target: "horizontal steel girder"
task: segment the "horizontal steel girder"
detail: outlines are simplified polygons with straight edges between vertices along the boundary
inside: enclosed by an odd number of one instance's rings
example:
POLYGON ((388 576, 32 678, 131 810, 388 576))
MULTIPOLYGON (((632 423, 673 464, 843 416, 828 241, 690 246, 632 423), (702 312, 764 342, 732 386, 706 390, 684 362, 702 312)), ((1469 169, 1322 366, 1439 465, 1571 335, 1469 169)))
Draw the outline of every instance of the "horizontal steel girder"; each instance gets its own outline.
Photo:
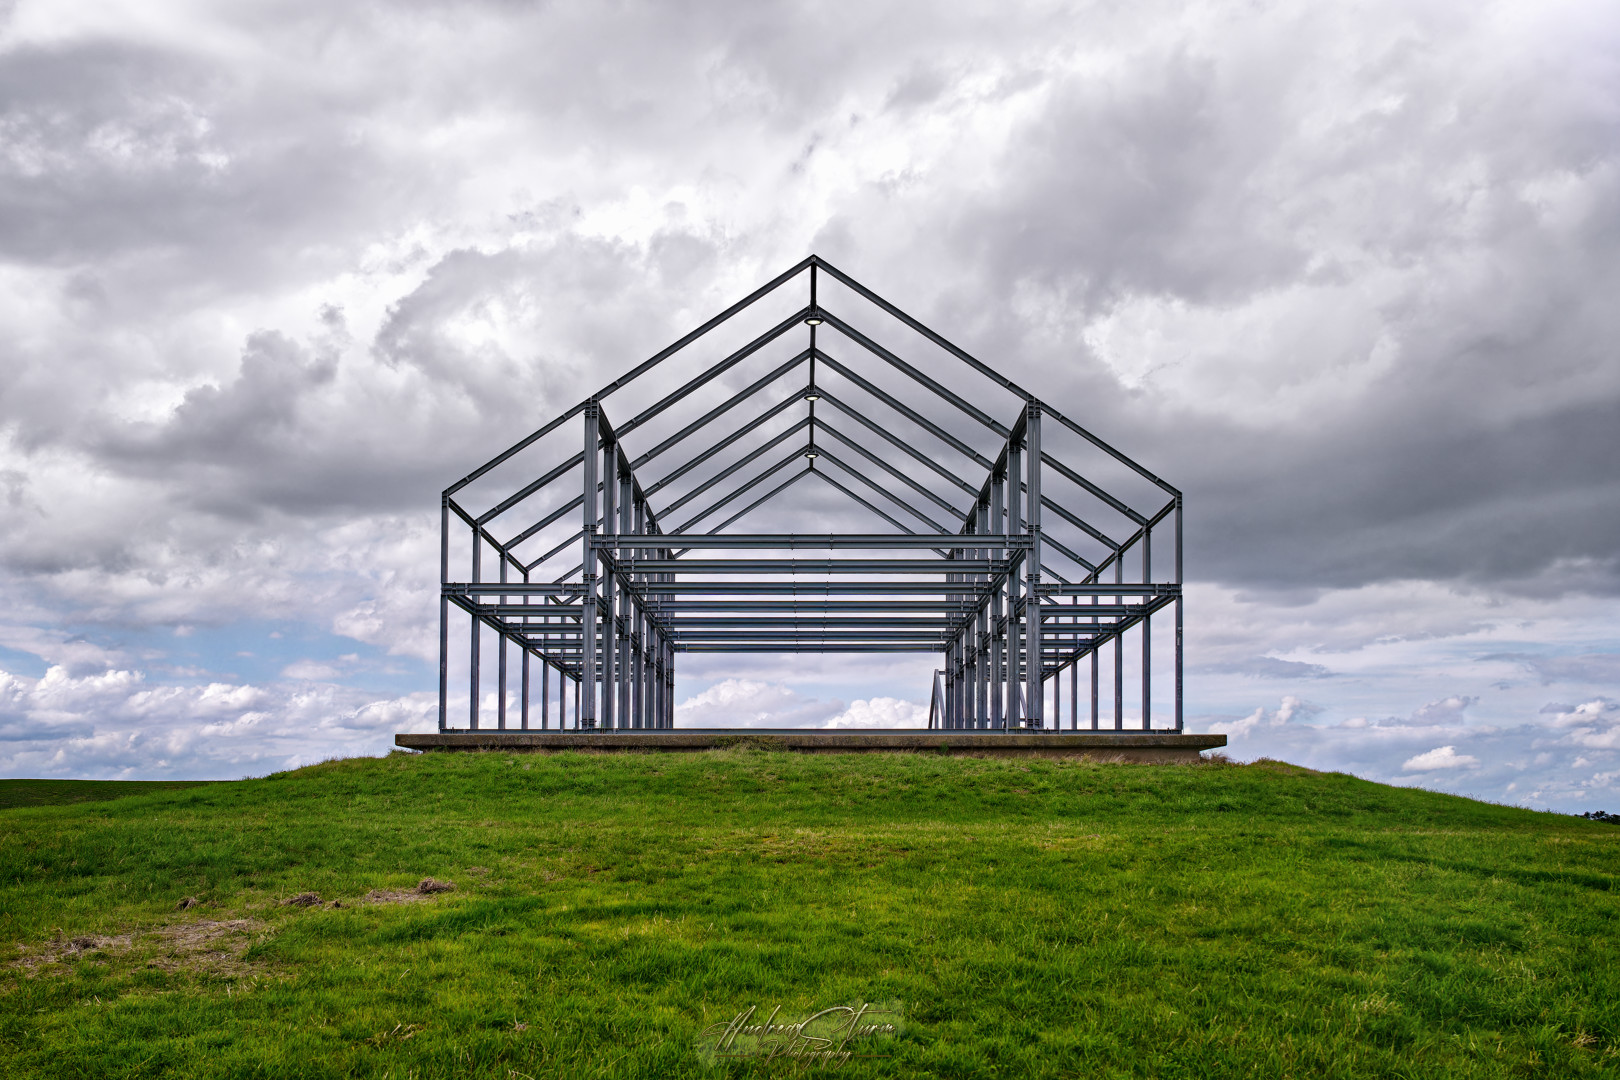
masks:
POLYGON ((925 613, 956 617, 974 610, 972 603, 964 601, 838 600, 820 600, 792 597, 784 599, 727 600, 705 598, 687 598, 667 601, 651 599, 645 604, 650 611, 671 614, 694 612, 720 612, 799 613, 810 615, 821 613, 861 613, 883 615, 894 613, 925 613))
POLYGON ((771 653, 794 652, 823 653, 936 653, 945 651, 945 646, 929 647, 895 644, 842 645, 814 641, 797 643, 790 646, 743 643, 689 646, 677 643, 673 651, 684 653, 771 653))
MULTIPOLYGON (((918 601, 807 601, 791 597, 782 599, 745 601, 687 600, 650 601, 643 606, 650 614, 681 619, 690 618, 700 611, 747 612, 765 616, 793 616, 795 620, 864 614, 885 617, 904 612, 912 614, 926 613, 939 617, 930 621, 955 625, 961 618, 977 614, 983 602, 942 601, 937 603, 918 601)), ((1097 622, 1106 622, 1148 614, 1162 604, 1151 603, 1126 605, 1086 605, 1077 609, 1066 605, 1042 604, 1040 608, 1043 625, 1059 630, 1070 627, 1083 629, 1097 622)), ((472 603, 457 595, 456 600, 465 610, 522 622, 532 627, 577 623, 582 615, 580 605, 541 605, 514 603, 472 603)), ((914 620, 900 618, 891 620, 900 623, 914 620)))
POLYGON ((763 631, 755 633, 733 632, 724 633, 686 632, 671 634, 670 639, 679 644, 730 642, 747 643, 760 643, 773 642, 788 647, 800 642, 860 643, 865 642, 915 642, 919 648, 943 644, 947 638, 943 633, 925 634, 913 634, 902 632, 848 632, 838 631, 812 632, 807 630, 801 633, 772 633, 763 631))
POLYGON ((1024 549, 1033 545, 1030 537, 1018 535, 944 533, 936 534, 682 534, 672 536, 654 536, 623 534, 611 534, 598 537, 594 546, 624 551, 671 547, 690 549, 745 549, 790 550, 801 548, 847 549, 936 548, 969 550, 978 549, 1024 549))
POLYGON ((835 594, 868 595, 947 594, 974 595, 988 588, 988 584, 968 582, 888 581, 856 580, 850 581, 686 581, 634 583, 638 589, 644 589, 648 595, 693 593, 697 594, 788 595, 799 593, 810 595, 835 594))
POLYGON ((774 559, 736 559, 624 560, 614 560, 614 569, 623 574, 659 574, 670 573, 714 575, 849 574, 1003 574, 1008 566, 1005 560, 985 559, 948 560, 774 559))
POLYGON ((1175 583, 1153 584, 1126 584, 1086 583, 1060 584, 1043 582, 1037 586, 1037 593, 1043 597, 1070 596, 1163 596, 1177 597, 1181 595, 1181 586, 1175 583))
POLYGON ((892 619, 886 620, 856 617, 828 616, 811 613, 802 617, 773 617, 753 619, 708 619, 697 616, 682 615, 661 624, 675 632, 686 630, 719 630, 756 628, 769 629, 808 627, 818 632, 828 629, 862 630, 867 629, 896 629, 932 633, 950 633, 956 625, 952 619, 892 619))

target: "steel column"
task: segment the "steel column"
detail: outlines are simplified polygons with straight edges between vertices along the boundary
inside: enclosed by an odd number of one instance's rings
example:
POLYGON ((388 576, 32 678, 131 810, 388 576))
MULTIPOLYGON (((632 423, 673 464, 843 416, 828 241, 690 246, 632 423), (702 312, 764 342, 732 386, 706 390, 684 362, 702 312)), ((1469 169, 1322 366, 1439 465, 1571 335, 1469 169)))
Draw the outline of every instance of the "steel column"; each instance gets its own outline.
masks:
POLYGON ((597 640, 597 565, 596 538, 598 514, 597 502, 600 429, 600 411, 593 398, 585 410, 585 433, 583 499, 582 573, 585 587, 582 599, 582 654, 580 679, 576 683, 576 726, 585 729, 596 728, 597 640), (583 693, 582 684, 588 678, 591 683, 591 693, 583 693))
POLYGON ((1041 412, 1039 404, 1032 399, 1028 404, 1025 436, 1028 467, 1028 532, 1032 544, 1027 554, 1028 582, 1026 591, 1027 651, 1027 698, 1037 727, 1044 727, 1041 661, 1042 650, 1041 601, 1039 590, 1041 577, 1041 477, 1042 463, 1041 440, 1041 412))

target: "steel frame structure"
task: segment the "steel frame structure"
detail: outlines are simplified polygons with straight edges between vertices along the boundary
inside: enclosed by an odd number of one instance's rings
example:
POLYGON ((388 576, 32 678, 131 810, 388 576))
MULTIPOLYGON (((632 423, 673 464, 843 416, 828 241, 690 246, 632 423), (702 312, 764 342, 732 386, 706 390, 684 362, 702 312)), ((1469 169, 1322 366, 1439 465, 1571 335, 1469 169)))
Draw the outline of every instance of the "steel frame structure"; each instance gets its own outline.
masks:
POLYGON ((929 727, 970 730, 1061 729, 1066 670, 1070 729, 1125 729, 1127 635, 1140 669, 1140 730, 1182 730, 1182 494, 1142 465, 813 254, 483 465, 442 492, 439 730, 452 732, 449 702, 452 609, 470 616, 467 730, 479 730, 489 711, 481 692, 487 638, 495 641, 495 727, 508 730, 514 704, 519 728, 668 729, 674 724, 673 665, 678 652, 931 652, 944 656, 933 680, 929 727), (607 401, 790 282, 806 277, 809 303, 618 425, 609 420, 607 401), (1018 403, 1001 418, 844 320, 817 300, 823 275, 944 352, 1018 403), (887 526, 876 532, 745 533, 733 524, 814 477, 887 526), (791 333, 808 330, 808 345, 652 446, 624 442, 701 389, 726 388, 725 374, 791 333), (539 441, 574 424, 578 450, 475 513, 456 497, 539 441), (1165 500, 1138 508, 1064 461, 1049 443, 1054 432, 1101 453, 1165 500), (1152 725, 1153 616, 1172 607, 1173 727, 1152 725), (735 410, 803 374, 804 384, 738 427, 724 428, 735 410), (857 365, 874 365, 911 392, 893 393, 857 365), (932 437, 933 451, 895 432, 907 425, 932 437), (557 544, 547 534, 571 518, 579 527, 557 544), (1082 718, 1081 667, 1089 665, 1089 708, 1082 718), (466 550, 465 575, 452 576, 452 550, 466 550), (494 529, 522 512, 524 525, 499 537, 494 529), (514 653, 520 662, 514 702, 508 673, 514 653), (471 545, 452 544, 452 525, 465 528, 471 545), (842 359, 826 341, 829 333, 852 352, 842 359), (999 452, 982 453, 973 439, 998 441, 999 452))

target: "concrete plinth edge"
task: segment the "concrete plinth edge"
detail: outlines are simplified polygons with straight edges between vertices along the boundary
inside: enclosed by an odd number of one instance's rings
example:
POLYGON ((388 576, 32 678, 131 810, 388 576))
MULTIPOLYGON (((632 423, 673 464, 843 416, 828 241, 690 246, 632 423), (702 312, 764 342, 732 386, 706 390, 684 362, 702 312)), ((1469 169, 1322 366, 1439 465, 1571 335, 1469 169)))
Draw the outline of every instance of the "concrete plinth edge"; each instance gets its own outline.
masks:
POLYGON ((1036 733, 911 729, 679 729, 673 730, 573 731, 455 731, 396 735, 395 745, 411 750, 651 752, 694 751, 738 747, 804 752, 926 752, 968 755, 1086 759, 1095 761, 1168 764, 1197 762, 1202 751, 1226 746, 1226 735, 1165 732, 1058 732, 1036 733))

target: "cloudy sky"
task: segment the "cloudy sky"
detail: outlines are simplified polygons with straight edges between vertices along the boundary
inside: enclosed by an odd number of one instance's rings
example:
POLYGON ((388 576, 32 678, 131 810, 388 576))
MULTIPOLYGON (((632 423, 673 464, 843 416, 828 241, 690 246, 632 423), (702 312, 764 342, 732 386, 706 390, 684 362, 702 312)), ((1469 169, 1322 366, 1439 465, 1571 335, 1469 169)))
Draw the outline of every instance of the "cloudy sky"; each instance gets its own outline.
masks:
MULTIPOLYGON (((432 727, 438 491, 471 467, 813 250, 1073 414, 1187 492, 1189 727, 1228 732, 1234 757, 1266 756, 1537 807, 1620 810, 1620 16, 1610 2, 883 4, 390 3, 10 0, 0 18, 0 776, 238 777, 337 755, 384 752, 394 732, 432 727)), ((926 662, 709 660, 683 666, 681 723, 907 724, 927 702, 926 662)))

